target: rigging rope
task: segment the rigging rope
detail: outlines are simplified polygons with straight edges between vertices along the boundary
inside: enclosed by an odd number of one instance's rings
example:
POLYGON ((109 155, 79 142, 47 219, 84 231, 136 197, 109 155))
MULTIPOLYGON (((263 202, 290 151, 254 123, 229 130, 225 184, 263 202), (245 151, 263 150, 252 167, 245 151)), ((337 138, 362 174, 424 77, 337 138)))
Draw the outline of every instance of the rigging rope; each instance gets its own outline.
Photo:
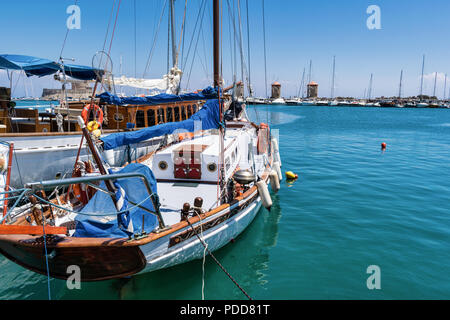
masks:
POLYGON ((43 225, 42 223, 43 229, 43 239, 45 252, 45 256, 47 275, 47 283, 48 295, 48 299, 51 300, 50 281, 50 275, 48 261, 48 255, 46 241, 45 223, 45 219, 43 211, 42 212, 42 217, 43 225))
POLYGON ((146 66, 143 73, 143 78, 145 78, 147 71, 148 68, 151 62, 153 55, 153 51, 155 47, 156 43, 156 42, 160 28, 160 27, 165 10, 167 4, 167 0, 165 0, 161 13, 159 21, 157 27, 155 35, 153 39, 152 47, 151 48, 147 61, 146 66))

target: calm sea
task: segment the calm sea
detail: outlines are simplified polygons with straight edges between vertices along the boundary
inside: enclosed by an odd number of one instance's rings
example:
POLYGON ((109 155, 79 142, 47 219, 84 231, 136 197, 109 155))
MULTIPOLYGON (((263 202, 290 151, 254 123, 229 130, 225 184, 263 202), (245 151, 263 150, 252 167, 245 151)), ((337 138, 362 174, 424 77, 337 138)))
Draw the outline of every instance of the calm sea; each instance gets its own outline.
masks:
MULTIPOLYGON (((293 185, 283 181, 281 191, 273 196, 274 204, 271 212, 262 209, 249 228, 233 242, 217 252, 216 256, 246 291, 256 299, 448 299, 450 295, 450 109, 397 109, 334 107, 258 106, 247 109, 251 118, 264 122, 279 130, 283 171, 292 170, 300 176, 293 185), (369 290, 367 286, 367 268, 372 265, 379 266, 381 289, 369 290), (387 142, 387 148, 383 153, 380 149, 381 142, 387 142)), ((81 290, 68 290, 62 280, 51 280, 51 297, 57 299, 201 299, 202 277, 202 261, 196 261, 165 270, 121 280, 82 284, 81 290)), ((0 256, 0 299, 44 299, 48 298, 46 277, 31 273, 0 256)), ((208 256, 205 268, 205 299, 246 299, 208 256)))

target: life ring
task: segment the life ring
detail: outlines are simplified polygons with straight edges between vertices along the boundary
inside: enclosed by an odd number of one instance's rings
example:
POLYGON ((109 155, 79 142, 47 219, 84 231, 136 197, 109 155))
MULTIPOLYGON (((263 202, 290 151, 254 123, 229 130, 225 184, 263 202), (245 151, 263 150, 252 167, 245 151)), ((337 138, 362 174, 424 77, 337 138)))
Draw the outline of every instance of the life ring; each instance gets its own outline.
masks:
MULTIPOLYGON (((103 111, 99 106, 94 104, 92 107, 93 107, 95 112, 94 117, 94 119, 97 119, 100 126, 103 122, 103 111)), ((91 106, 90 104, 86 104, 88 105, 85 105, 81 114, 82 117, 85 123, 88 121, 89 116, 89 112, 91 108, 91 106)))

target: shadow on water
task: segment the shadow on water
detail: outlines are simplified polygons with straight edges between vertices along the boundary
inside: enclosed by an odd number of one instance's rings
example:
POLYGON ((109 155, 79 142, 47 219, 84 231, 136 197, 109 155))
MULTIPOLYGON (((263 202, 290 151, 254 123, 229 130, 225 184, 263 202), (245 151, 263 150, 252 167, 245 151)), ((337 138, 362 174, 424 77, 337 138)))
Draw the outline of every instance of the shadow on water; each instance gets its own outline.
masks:
MULTIPOLYGON (((83 283, 81 290, 65 290, 62 299, 89 299, 93 298, 110 299, 202 299, 202 260, 196 260, 187 263, 169 268, 135 276, 125 279, 92 283, 83 283)), ((278 236, 278 224, 281 217, 281 209, 276 194, 273 198, 273 206, 270 212, 263 208, 259 212, 253 221, 244 232, 231 242, 213 254, 240 285, 254 298, 258 297, 258 291, 264 290, 267 283, 266 275, 270 261, 270 249, 276 245, 278 236)), ((205 299, 246 299, 242 292, 237 288, 220 268, 215 263, 211 257, 207 256, 205 266, 205 299)))

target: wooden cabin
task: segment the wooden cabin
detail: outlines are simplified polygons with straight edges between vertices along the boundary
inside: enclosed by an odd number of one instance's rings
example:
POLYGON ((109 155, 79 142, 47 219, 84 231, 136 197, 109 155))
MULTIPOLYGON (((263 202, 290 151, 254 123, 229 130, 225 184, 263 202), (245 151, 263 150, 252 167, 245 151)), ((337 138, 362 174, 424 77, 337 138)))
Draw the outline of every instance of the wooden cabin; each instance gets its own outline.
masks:
MULTIPOLYGON (((68 107, 60 106, 56 107, 54 113, 40 112, 36 109, 19 108, 11 107, 10 91, 4 90, 0 90, 0 98, 1 102, 0 111, 0 134, 4 136, 21 134, 40 133, 44 135, 60 134, 67 134, 81 131, 76 118, 81 115, 84 107, 90 104, 91 100, 68 102, 68 107), (57 120, 57 113, 63 115, 63 132, 59 131, 57 120)), ((133 105, 123 106, 111 105, 100 103, 99 99, 95 99, 93 103, 100 106, 104 113, 104 117, 102 127, 104 132, 109 133, 118 131, 133 130, 149 127, 159 124, 169 122, 177 122, 185 120, 189 118, 200 109, 206 100, 181 101, 177 102, 165 103, 158 105, 133 105)), ((93 120, 93 115, 92 113, 89 120, 93 120)))

